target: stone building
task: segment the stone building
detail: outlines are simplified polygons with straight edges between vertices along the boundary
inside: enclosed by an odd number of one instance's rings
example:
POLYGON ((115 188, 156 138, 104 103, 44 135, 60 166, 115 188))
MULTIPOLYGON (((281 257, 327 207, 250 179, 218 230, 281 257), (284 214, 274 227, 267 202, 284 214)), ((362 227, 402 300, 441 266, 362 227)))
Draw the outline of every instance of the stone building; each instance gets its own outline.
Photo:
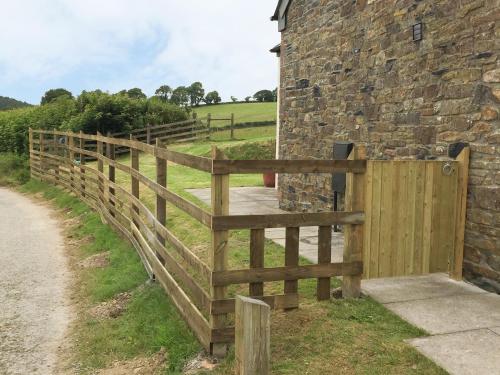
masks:
MULTIPOLYGON (((278 23, 281 34, 280 65, 279 157, 284 159, 305 158, 331 158, 335 141, 351 141, 357 144, 366 144, 371 159, 398 158, 426 159, 446 156, 450 143, 467 142, 471 148, 470 174, 464 257, 464 274, 466 278, 490 290, 500 291, 500 125, 499 114, 500 92, 500 0, 281 0, 273 17, 278 23)), ((331 210, 332 202, 332 178, 324 175, 293 176, 284 174, 279 180, 280 205, 285 209, 303 211, 331 210)))

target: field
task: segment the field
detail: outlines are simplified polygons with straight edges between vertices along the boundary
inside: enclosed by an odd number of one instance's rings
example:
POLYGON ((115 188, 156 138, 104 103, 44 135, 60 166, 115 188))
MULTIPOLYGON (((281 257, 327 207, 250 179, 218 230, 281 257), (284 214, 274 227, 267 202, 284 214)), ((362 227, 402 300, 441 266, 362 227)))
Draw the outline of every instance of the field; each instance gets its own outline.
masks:
MULTIPOLYGON (((276 101, 271 103, 247 103, 225 104, 202 106, 192 109, 197 114, 199 118, 206 118, 209 112, 215 118, 229 118, 232 112, 235 114, 235 123, 253 122, 272 121, 276 120, 277 105, 276 101)), ((214 122, 214 126, 220 126, 229 125, 230 121, 219 121, 214 122)))

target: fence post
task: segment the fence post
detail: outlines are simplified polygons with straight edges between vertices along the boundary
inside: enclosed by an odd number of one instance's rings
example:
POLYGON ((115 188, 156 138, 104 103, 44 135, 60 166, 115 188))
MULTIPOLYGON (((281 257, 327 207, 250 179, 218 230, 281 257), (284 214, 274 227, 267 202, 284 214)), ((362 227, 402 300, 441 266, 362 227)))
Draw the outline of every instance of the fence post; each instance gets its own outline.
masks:
POLYGON ((57 139, 57 135, 55 134, 55 130, 54 130, 52 142, 52 154, 57 156, 59 155, 59 151, 57 139))
MULTIPOLYGON (((106 150, 107 158, 114 161, 115 159, 115 145, 108 142, 106 144, 106 150)), ((116 174, 115 170, 115 166, 114 166, 110 164, 108 166, 108 178, 109 182, 114 183, 115 183, 115 178, 116 174)), ((109 192, 110 196, 109 199, 109 203, 111 206, 115 206, 114 200, 110 197, 115 195, 115 188, 109 184, 109 192)), ((115 217, 115 213, 110 210, 109 209, 111 217, 115 217)), ((107 135, 108 138, 111 138, 112 136, 110 132, 108 132, 107 135)))
MULTIPOLYGON (((131 163, 131 168, 136 171, 139 171, 139 151, 131 145, 130 149, 131 163)), ((131 193, 135 198, 139 199, 139 180, 131 174, 131 193)), ((139 208, 132 201, 132 209, 139 215, 139 208)), ((130 141, 134 141, 133 135, 130 135, 130 141)), ((133 219, 134 224, 138 225, 133 219)))
MULTIPOLYGON (((250 236, 250 268, 264 268, 264 256, 265 238, 265 234, 264 229, 251 229, 250 236)), ((256 283, 249 283, 249 296, 264 296, 264 285, 261 281, 256 283)))
POLYGON ((103 155, 103 143, 101 138, 99 138, 103 135, 99 132, 97 132, 97 136, 98 136, 96 152, 98 155, 97 162, 97 166, 99 174, 98 179, 99 183, 98 190, 98 200, 100 201, 101 205, 104 201, 103 194, 104 196, 104 180, 102 175, 104 170, 103 160, 99 156, 103 155))
MULTIPOLYGON (((345 230, 345 241, 343 259, 343 263, 358 262, 363 262, 364 223, 356 225, 346 225, 345 230)), ((365 173, 348 173, 346 180, 345 207, 346 211, 364 211, 364 206, 365 196, 364 192, 365 188, 365 173)), ((342 294, 344 298, 356 298, 360 297, 361 291, 361 285, 362 271, 359 275, 349 276, 343 276, 342 285, 342 294)), ((364 146, 355 146, 349 157, 349 160, 361 160, 366 159, 366 151, 364 146)))
MULTIPOLYGON (((56 185, 58 180, 59 182, 59 173, 60 161, 58 161, 56 165, 54 167, 54 173, 55 183, 56 185)), ((59 152, 59 147, 57 147, 58 152, 57 155, 60 156, 66 157, 66 155, 65 150, 63 154, 59 152)), ((53 136, 57 143, 57 137, 54 130, 53 136)))
POLYGON ((76 194, 74 181, 75 180, 74 175, 74 165, 75 153, 73 149, 74 147, 74 138, 71 134, 67 136, 68 142, 69 161, 70 175, 70 186, 76 194))
POLYGON ((39 160, 39 166, 41 171, 41 175, 40 177, 42 180, 43 176, 41 176, 45 173, 43 155, 45 146, 44 143, 44 134, 45 133, 41 132, 39 134, 39 147, 40 151, 39 160))
MULTIPOLYGON (((318 264, 331 264, 331 250, 332 230, 332 226, 320 226, 318 230, 318 264)), ((319 301, 324 300, 330 300, 330 294, 331 278, 318 278, 317 283, 317 298, 319 301)))
MULTIPOLYGON (((299 262, 299 245, 300 227, 286 227, 285 252, 285 266, 298 266, 299 262)), ((285 280, 284 283, 284 294, 287 295, 297 294, 298 290, 298 280, 285 280)), ((289 310, 294 308, 290 308, 289 310)))
MULTIPOLYGON (((85 155, 82 151, 80 154, 80 178, 82 194, 82 197, 85 198, 86 194, 85 195, 86 185, 85 172, 85 168, 83 167, 85 163, 85 155)), ((81 150, 85 150, 85 147, 86 143, 83 137, 83 131, 79 131, 79 147, 81 150)))
POLYGON ((151 125, 149 124, 147 124, 146 133, 146 142, 149 146, 151 143, 151 125))
POLYGON ((234 126, 235 118, 234 113, 231 114, 230 125, 230 139, 233 140, 234 138, 234 126))
MULTIPOLYGON (((160 186, 167 187, 167 160, 156 156, 156 181, 160 186)), ((166 226, 166 200, 160 194, 156 193, 156 217, 159 223, 166 226)), ((166 239, 162 237, 160 233, 156 230, 156 236, 163 246, 166 244, 166 239)), ((160 139, 156 137, 156 147, 157 149, 162 147, 162 143, 160 139)), ((157 256, 162 264, 166 264, 164 260, 157 252, 157 256)))
POLYGON ((29 129, 29 152, 30 158, 29 162, 30 166, 30 178, 33 178, 33 159, 32 159, 34 155, 33 154, 34 149, 33 140, 33 131, 31 127, 29 129))
POLYGON ((211 113, 208 113, 207 116, 207 124, 209 135, 211 132, 211 113))
POLYGON ((266 375, 269 373, 270 361, 270 306, 261 301, 237 295, 235 305, 235 346, 236 368, 236 374, 243 375, 266 375))
MULTIPOLYGON (((212 174, 211 179, 211 197, 212 215, 229 215, 229 174, 224 174, 220 175, 212 174)), ((227 270, 228 258, 228 230, 218 231, 212 230, 212 243, 210 261, 212 272, 227 270)), ((210 325, 212 329, 224 328, 227 318, 227 314, 215 315, 210 314, 210 325)), ((211 343, 211 354, 222 357, 226 355, 227 351, 227 344, 211 343)), ((213 301, 226 298, 226 287, 211 287, 211 297, 213 301)), ((225 159, 224 153, 214 146, 212 148, 212 159, 225 159)))
POLYGON ((467 197, 468 184, 469 166, 470 148, 465 146, 455 160, 458 162, 458 189, 456 207, 457 212, 456 216, 455 243, 453 254, 451 254, 450 271, 450 276, 456 280, 462 280, 463 275, 464 232, 465 228, 467 197))

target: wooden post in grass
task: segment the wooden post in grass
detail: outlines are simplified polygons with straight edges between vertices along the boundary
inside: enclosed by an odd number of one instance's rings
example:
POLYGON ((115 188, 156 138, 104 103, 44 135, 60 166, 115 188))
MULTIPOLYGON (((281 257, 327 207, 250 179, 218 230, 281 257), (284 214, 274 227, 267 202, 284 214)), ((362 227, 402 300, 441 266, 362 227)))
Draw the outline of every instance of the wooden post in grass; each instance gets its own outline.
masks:
POLYGON ((99 138, 103 135, 99 132, 97 132, 98 139, 97 142, 97 146, 96 150, 98 158, 97 159, 97 166, 99 174, 98 179, 99 184, 98 189, 98 199, 101 204, 104 202, 104 180, 102 176, 104 169, 103 161, 101 157, 99 156, 103 155, 103 143, 101 138, 99 138))
MULTIPOLYGON (((299 245, 300 227, 287 227, 285 237, 286 235, 285 244, 285 266, 290 267, 298 266, 299 262, 299 245)), ((298 290, 298 280, 285 280, 284 283, 284 294, 287 295, 297 294, 298 290)))
MULTIPOLYGON (((343 258, 343 263, 358 262, 363 262, 364 223, 355 225, 345 225, 345 240, 343 258)), ((364 195, 365 185, 365 173, 348 173, 346 181, 345 206, 346 211, 364 211, 365 193, 364 195)), ((344 298, 359 298, 361 294, 361 285, 362 271, 359 275, 347 276, 343 276, 342 285, 342 294, 344 298)), ((349 157, 349 160, 362 160, 366 159, 366 151, 364 146, 355 146, 349 157)))
POLYGON ((261 301, 237 295, 235 305, 235 346, 236 368, 236 374, 243 375, 268 375, 270 368, 270 306, 261 301))
MULTIPOLYGON (((163 158, 156 156, 156 181, 160 186, 167 187, 167 161, 163 158)), ((156 196, 156 217, 159 223, 166 226, 166 201, 164 197, 157 193, 156 196)), ((157 230, 156 235, 161 244, 166 245, 166 241, 157 230)), ((156 147, 157 149, 162 147, 162 143, 160 139, 156 137, 156 147)), ((164 259, 157 252, 157 255, 163 265, 165 263, 164 259)))
POLYGON ((30 177, 33 178, 33 157, 34 157, 33 153, 34 149, 33 140, 33 131, 31 127, 29 127, 29 153, 30 157, 29 161, 30 167, 30 177))
MULTIPOLYGON (((85 169, 84 167, 83 167, 85 163, 85 159, 86 155, 82 152, 80 154, 80 174, 81 172, 80 178, 82 194, 82 198, 86 196, 85 192, 86 188, 85 169)), ((80 131, 79 136, 79 147, 81 150, 85 150, 85 147, 86 143, 84 138, 83 137, 83 133, 84 132, 80 131)))
POLYGON ((466 215, 467 194, 468 186, 469 165, 470 148, 465 146, 455 160, 458 162, 458 189, 456 207, 456 218, 455 241, 454 251, 450 258, 450 277, 456 280, 462 280, 463 275, 464 236, 466 215))
POLYGON ((211 133, 211 113, 208 113, 207 116, 207 126, 209 134, 211 133))
MULTIPOLYGON (((212 174, 211 179, 211 196, 212 216, 229 215, 229 174, 212 174)), ((228 261, 228 243, 229 235, 227 230, 212 230, 212 241, 210 261, 211 270, 214 272, 227 270, 228 261)), ((220 315, 210 315, 210 325, 211 329, 215 329, 224 328, 227 318, 226 314, 220 315)), ((220 300, 226 298, 226 287, 216 286, 211 286, 211 296, 213 300, 220 300)), ((222 357, 226 355, 227 351, 227 344, 211 343, 211 353, 216 356, 222 357)), ((212 150, 212 159, 225 159, 223 152, 213 145, 212 150)))
POLYGON ((55 155, 59 155, 59 149, 57 139, 57 135, 55 133, 55 129, 54 131, 52 141, 52 154, 55 155))
MULTIPOLYGON (((114 161, 115 159, 115 145, 111 143, 107 142, 106 145, 106 152, 107 158, 114 161)), ((116 174, 115 170, 115 166, 114 166, 110 164, 108 166, 108 178, 111 183, 115 183, 115 178, 116 174)), ((110 195, 115 196, 115 189, 110 183, 109 188, 109 195, 110 193, 109 203, 112 207, 113 206, 115 205, 114 200, 110 197, 112 196, 110 195)), ((108 132, 107 135, 108 138, 111 138, 112 136, 110 132, 108 132)), ((110 215, 114 217, 115 216, 114 212, 110 211, 110 215)))
MULTIPOLYGON (((320 226, 318 232, 318 264, 331 264, 331 250, 332 230, 332 226, 320 226)), ((326 300, 330 300, 330 290, 331 280, 328 276, 328 278, 318 278, 317 283, 317 298, 319 301, 326 300)))
MULTIPOLYGON (((60 162, 59 160, 55 166, 54 165, 54 170, 55 184, 57 184, 59 180, 59 174, 60 162)), ((57 152, 57 156, 58 155, 65 157, 66 157, 66 151, 64 150, 63 152, 57 152)), ((57 137, 55 134, 55 129, 54 132, 54 138, 56 141, 57 143, 57 137)), ((55 148, 59 151, 59 147, 55 148)), ((63 145, 66 146, 66 145, 67 144, 63 145)))
MULTIPOLYGON (((265 234, 264 229, 251 229, 250 236, 250 268, 264 268, 264 256, 265 238, 265 234)), ((261 281, 256 283, 249 283, 249 295, 255 297, 264 295, 264 285, 261 281)))
POLYGON ((235 117, 234 113, 231 113, 230 126, 230 139, 233 140, 234 140, 234 133, 235 117))
POLYGON ((74 170, 75 166, 74 163, 75 159, 74 144, 74 138, 72 135, 68 135, 67 138, 68 142, 69 160, 68 167, 69 165, 70 173, 70 185, 73 191, 76 193, 75 186, 75 180, 74 176, 75 174, 74 170))
MULTIPOLYGON (((41 171, 41 174, 43 175, 45 170, 44 167, 44 156, 41 154, 43 153, 45 149, 44 138, 44 133, 42 132, 39 133, 39 147, 40 151, 39 160, 39 167, 41 171)), ((41 177, 39 178, 43 178, 43 176, 39 176, 41 177)))
MULTIPOLYGON (((139 151, 135 148, 130 146, 131 168, 136 171, 139 171, 139 151)), ((135 198, 139 199, 139 180, 131 174, 131 193, 135 198)), ((132 204, 132 208, 138 215, 139 213, 139 209, 133 202, 132 204)), ((130 135, 130 140, 134 142, 134 139, 132 135, 130 135)))

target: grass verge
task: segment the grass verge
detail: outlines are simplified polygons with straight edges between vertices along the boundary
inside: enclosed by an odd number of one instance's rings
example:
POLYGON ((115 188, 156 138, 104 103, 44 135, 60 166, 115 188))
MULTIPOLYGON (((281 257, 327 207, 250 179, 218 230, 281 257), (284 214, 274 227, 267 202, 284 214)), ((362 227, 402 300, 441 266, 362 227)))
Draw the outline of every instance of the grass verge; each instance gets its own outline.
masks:
POLYGON ((32 180, 18 189, 25 193, 41 195, 63 213, 71 224, 66 233, 73 243, 77 243, 73 256, 77 262, 93 255, 109 252, 109 265, 103 268, 80 269, 73 266, 78 280, 73 297, 77 302, 77 318, 71 335, 74 346, 73 356, 69 359, 72 369, 84 374, 95 373, 95 370, 110 366, 113 362, 133 359, 139 356, 151 356, 162 348, 166 348, 168 358, 164 372, 170 374, 180 373, 186 361, 202 349, 160 286, 148 282, 148 276, 134 248, 126 241, 122 239, 107 225, 102 223, 99 215, 75 197, 43 182, 32 180), (130 292, 131 298, 124 313, 114 318, 99 319, 89 314, 89 308, 111 299, 119 293, 130 292))

